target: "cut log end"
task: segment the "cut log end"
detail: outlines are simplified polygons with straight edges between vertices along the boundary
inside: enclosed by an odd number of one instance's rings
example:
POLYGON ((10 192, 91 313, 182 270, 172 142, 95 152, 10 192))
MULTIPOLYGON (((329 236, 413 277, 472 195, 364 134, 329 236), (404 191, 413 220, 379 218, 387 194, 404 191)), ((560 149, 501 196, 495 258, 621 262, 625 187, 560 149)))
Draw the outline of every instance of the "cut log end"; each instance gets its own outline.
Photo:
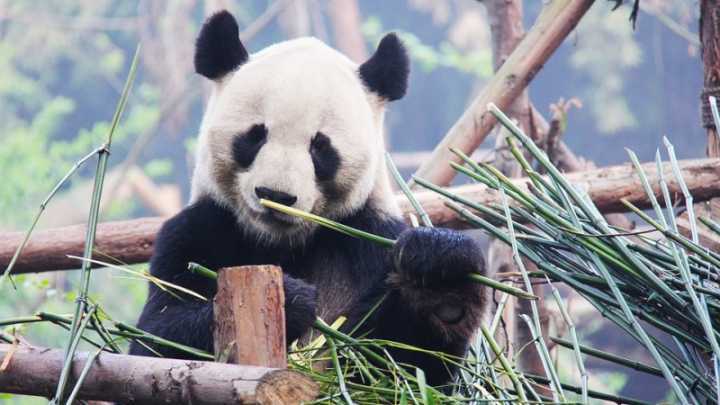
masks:
POLYGON ((255 399, 259 403, 267 405, 299 404, 317 398, 319 391, 319 385, 314 381, 308 377, 298 373, 285 370, 278 370, 264 376, 261 380, 256 389, 255 399))

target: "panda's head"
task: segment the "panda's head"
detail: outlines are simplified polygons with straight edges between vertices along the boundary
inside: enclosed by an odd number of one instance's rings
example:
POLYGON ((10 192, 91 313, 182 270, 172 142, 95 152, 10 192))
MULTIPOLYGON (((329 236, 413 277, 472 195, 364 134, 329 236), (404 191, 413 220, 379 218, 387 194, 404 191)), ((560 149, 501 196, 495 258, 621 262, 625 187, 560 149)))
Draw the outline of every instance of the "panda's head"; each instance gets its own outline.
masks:
POLYGON ((277 213, 260 205, 259 200, 264 198, 330 218, 341 218, 353 213, 369 202, 386 212, 395 208, 384 165, 383 114, 387 102, 401 98, 406 92, 409 64, 405 49, 394 33, 385 36, 370 59, 358 66, 343 55, 314 38, 301 38, 273 45, 250 56, 240 41, 237 23, 230 13, 222 11, 207 19, 196 42, 195 70, 213 82, 213 88, 201 126, 196 167, 193 179, 192 201, 208 196, 234 211, 245 227, 268 240, 303 240, 315 227, 310 223, 277 213))

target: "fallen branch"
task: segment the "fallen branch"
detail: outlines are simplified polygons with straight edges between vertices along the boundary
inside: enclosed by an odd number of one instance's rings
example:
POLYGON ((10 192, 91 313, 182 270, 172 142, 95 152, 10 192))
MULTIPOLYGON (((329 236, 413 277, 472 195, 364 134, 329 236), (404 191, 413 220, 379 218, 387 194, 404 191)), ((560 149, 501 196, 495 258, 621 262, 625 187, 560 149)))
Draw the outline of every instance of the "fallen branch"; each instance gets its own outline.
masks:
MULTIPOLYGON (((78 268, 80 264, 76 259, 70 259, 66 255, 82 255, 84 225, 72 226, 36 231, 17 262, 12 274, 72 269, 78 268)), ((602 213, 625 212, 626 208, 619 202, 622 197, 643 209, 649 205, 641 184, 631 165, 627 164, 587 171, 571 173, 567 175, 569 181, 586 190, 598 208, 602 213)), ((164 218, 152 217, 98 224, 96 240, 97 256, 130 264, 146 262, 152 253, 155 236, 164 218)), ((696 203, 720 196, 720 160, 716 159, 680 160, 682 174, 696 203)), ((458 226, 458 216, 444 205, 444 200, 434 192, 421 191, 414 193, 429 215, 433 223, 439 226, 458 226)), ((499 203, 499 197, 495 192, 480 184, 473 184, 450 188, 452 192, 465 198, 485 204, 499 203)), ((0 233, 0 269, 7 266, 15 250, 22 240, 24 233, 0 233)), ((658 184, 655 162, 642 165, 652 185, 658 184)), ((415 212, 403 194, 397 196, 405 219, 407 214, 415 212)), ((677 184, 671 180, 669 187, 672 196, 682 193, 677 184)), ((523 188, 528 180, 522 177, 513 181, 523 188)), ((671 168, 666 164, 663 169, 669 174, 671 168)), ((657 197, 662 197, 655 189, 657 197)))
POLYGON ((434 150, 431 159, 427 160, 418 170, 418 176, 440 185, 448 185, 456 173, 445 163, 451 161, 459 163, 459 158, 448 151, 452 146, 468 154, 472 153, 482 142, 495 125, 496 121, 486 108, 489 103, 494 103, 502 110, 507 110, 579 21, 594 2, 590 0, 552 0, 545 5, 541 14, 534 25, 473 103, 453 126, 434 150))
MULTIPOLYGON (((211 404, 241 404, 250 403, 279 404, 295 404, 316 398, 319 386, 308 377, 292 371, 253 366, 243 366, 211 362, 169 359, 113 354, 103 352, 97 356, 80 389, 78 399, 107 401, 140 404, 175 403, 211 404)), ((12 353, 8 366, 0 375, 0 392, 48 397, 54 394, 63 361, 63 351, 58 349, 38 348, 0 344, 0 360, 12 353)), ((73 362, 73 371, 69 385, 73 386, 90 353, 77 353, 73 362)))

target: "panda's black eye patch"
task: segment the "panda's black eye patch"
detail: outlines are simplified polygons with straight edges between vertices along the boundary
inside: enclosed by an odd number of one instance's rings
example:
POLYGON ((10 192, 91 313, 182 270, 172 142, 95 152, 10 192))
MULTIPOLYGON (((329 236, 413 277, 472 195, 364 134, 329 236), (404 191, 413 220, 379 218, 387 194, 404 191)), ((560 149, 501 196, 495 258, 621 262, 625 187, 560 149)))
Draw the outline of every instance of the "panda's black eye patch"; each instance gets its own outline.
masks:
POLYGON ((233 140, 232 148, 233 158, 241 168, 246 168, 251 165, 260 149, 264 145, 267 140, 267 129, 264 124, 256 124, 243 134, 239 135, 233 140))
POLYGON ((340 164, 340 157, 337 151, 333 146, 329 137, 319 131, 311 141, 310 152, 315 170, 315 174, 318 181, 329 181, 333 179, 339 168, 340 164))

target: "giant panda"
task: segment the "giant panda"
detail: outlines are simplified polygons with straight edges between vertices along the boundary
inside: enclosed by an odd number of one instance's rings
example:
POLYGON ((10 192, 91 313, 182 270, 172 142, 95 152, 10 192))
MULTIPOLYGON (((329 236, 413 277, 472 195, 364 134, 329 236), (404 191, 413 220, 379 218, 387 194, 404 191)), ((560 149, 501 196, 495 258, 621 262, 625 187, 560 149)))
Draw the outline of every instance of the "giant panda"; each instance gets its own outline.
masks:
MULTIPOLYGON (((350 331, 385 294, 385 299, 356 333, 369 337, 390 340, 462 357, 480 321, 486 302, 481 286, 466 279, 469 272, 485 273, 484 258, 476 241, 456 231, 434 228, 410 228, 402 222, 384 163, 383 120, 386 104, 405 96, 410 63, 399 37, 390 33, 383 38, 372 56, 359 66, 315 38, 300 38, 272 45, 250 56, 241 42, 235 17, 223 10, 206 19, 197 39, 194 59, 195 71, 211 81, 212 91, 201 125, 189 206, 164 223, 158 235, 150 265, 152 275, 212 298, 216 292, 216 282, 187 271, 188 262, 196 262, 213 269, 241 265, 276 264, 283 268, 287 342, 307 336, 317 315, 330 322, 342 315, 348 317, 344 325, 350 331), (398 241, 392 248, 348 236, 263 208, 259 199, 269 199, 398 241)), ((150 284, 148 297, 137 326, 153 334, 213 353, 213 302, 174 296, 150 284)), ((397 362, 423 368, 430 384, 441 385, 451 378, 454 370, 435 356, 397 349, 391 352, 397 362)), ((131 354, 154 355, 153 350, 167 357, 188 358, 187 354, 165 347, 131 344, 131 354)))

